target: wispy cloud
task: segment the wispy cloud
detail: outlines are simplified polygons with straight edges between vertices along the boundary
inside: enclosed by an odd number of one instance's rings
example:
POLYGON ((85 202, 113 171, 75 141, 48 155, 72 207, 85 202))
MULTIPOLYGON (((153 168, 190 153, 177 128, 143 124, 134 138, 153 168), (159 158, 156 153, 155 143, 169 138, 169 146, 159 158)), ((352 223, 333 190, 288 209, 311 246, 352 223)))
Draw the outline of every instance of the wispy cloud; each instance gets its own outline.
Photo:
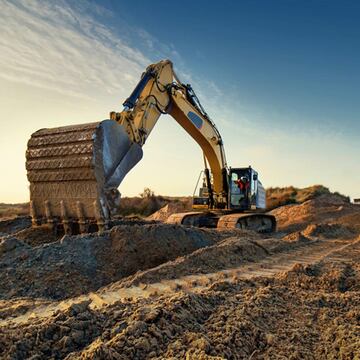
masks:
MULTIPOLYGON (((64 93, 64 94, 82 97, 96 97, 127 92, 129 86, 135 84, 145 66, 151 62, 142 52, 128 45, 97 20, 94 15, 83 10, 86 3, 77 3, 77 8, 72 8, 64 1, 50 2, 37 0, 12 2, 1 0, 0 27, 1 36, 0 45, 0 76, 11 81, 20 82, 64 93)), ((92 11, 101 12, 106 12, 100 7, 94 7, 92 11)))
POLYGON ((147 65, 162 58, 171 58, 183 81, 192 83, 206 103, 213 104, 223 94, 214 82, 198 78, 187 70, 183 60, 173 44, 164 44, 143 29, 134 27, 105 8, 86 1, 68 2, 64 0, 53 2, 38 0, 22 0, 12 1, 0 0, 1 7, 0 18, 0 31, 2 35, 0 41, 0 78, 62 93, 68 96, 90 99, 104 98, 110 95, 125 98, 136 83, 147 65), (115 15, 117 27, 112 29, 105 20, 114 20, 115 15), (208 89, 205 94, 203 89, 208 89))

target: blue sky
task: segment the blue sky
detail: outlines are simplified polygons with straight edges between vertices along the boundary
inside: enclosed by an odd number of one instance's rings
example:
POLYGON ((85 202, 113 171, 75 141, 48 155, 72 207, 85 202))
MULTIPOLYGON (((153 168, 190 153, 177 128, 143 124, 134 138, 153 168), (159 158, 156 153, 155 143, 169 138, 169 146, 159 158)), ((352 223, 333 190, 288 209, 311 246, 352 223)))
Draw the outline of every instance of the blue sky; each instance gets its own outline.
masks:
MULTIPOLYGON (((151 2, 115 1, 106 1, 102 2, 105 7, 124 17, 131 23, 142 27, 161 42, 173 46, 193 72, 199 76, 212 79, 227 95, 239 97, 245 106, 257 107, 267 113, 276 115, 271 120, 271 127, 278 126, 301 127, 305 125, 316 126, 320 129, 338 131, 350 136, 355 135, 354 130, 360 131, 359 113, 360 73, 359 69, 360 57, 360 1, 294 1, 290 0, 266 1, 182 1, 180 6, 174 2, 156 0, 151 2), (298 122, 288 120, 294 117, 298 122)), ((265 126, 269 125, 267 119, 262 119, 265 126)))
MULTIPOLYGON (((234 167, 252 164, 260 173, 265 186, 289 185, 304 186, 320 183, 353 197, 360 196, 359 140, 360 36, 360 3, 356 1, 193 1, 172 2, 168 1, 58 1, 24 0, 10 1, 0 0, 2 11, 0 15, 1 40, 0 45, 0 151, 2 163, 9 167, 0 184, 0 201, 25 201, 28 196, 27 183, 24 168, 24 153, 29 135, 39 128, 94 121, 106 118, 109 110, 121 110, 121 104, 136 83, 142 71, 149 63, 165 58, 171 58, 182 80, 192 83, 207 111, 218 126, 224 140, 229 164, 234 167), (14 108, 26 108, 27 120, 14 108)), ((128 176, 119 189, 125 195, 136 195, 147 185, 162 194, 190 195, 203 162, 199 148, 171 118, 163 116, 144 148, 145 157, 128 176)))

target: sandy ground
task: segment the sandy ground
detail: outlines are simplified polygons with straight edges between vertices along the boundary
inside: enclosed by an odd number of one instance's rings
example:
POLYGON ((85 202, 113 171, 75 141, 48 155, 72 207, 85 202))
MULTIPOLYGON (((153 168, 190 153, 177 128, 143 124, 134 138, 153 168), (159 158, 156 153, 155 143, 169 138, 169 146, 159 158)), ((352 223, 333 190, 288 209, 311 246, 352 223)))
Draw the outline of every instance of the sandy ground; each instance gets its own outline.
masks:
POLYGON ((298 205, 287 205, 271 211, 278 219, 278 233, 266 236, 243 230, 220 231, 197 229, 151 222, 120 221, 110 230, 100 236, 96 234, 56 237, 45 228, 30 229, 29 219, 20 217, 0 224, 1 237, 0 242, 0 356, 5 359, 165 359, 360 359, 360 207, 348 203, 335 195, 325 195, 298 205))

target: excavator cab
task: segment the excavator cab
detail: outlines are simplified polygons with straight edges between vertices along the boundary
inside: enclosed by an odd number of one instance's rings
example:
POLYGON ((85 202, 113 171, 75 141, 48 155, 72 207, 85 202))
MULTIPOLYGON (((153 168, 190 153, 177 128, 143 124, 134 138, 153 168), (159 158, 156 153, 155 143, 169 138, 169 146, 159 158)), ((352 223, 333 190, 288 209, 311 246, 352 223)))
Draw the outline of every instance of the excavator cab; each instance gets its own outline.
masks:
POLYGON ((258 173, 249 166, 244 168, 231 168, 229 174, 229 200, 228 198, 229 209, 244 211, 249 210, 264 209, 266 208, 265 191, 261 183, 258 178, 258 173))
MULTIPOLYGON (((258 178, 258 172, 249 166, 250 167, 238 168, 230 168, 228 175, 228 193, 227 210, 233 210, 244 211, 260 209, 266 209, 265 190, 258 178)), ((211 209, 210 203, 211 197, 204 172, 202 172, 203 176, 202 187, 201 185, 198 189, 199 179, 194 192, 192 209, 196 210, 204 210, 211 209), (196 192, 199 195, 195 195, 196 192)))

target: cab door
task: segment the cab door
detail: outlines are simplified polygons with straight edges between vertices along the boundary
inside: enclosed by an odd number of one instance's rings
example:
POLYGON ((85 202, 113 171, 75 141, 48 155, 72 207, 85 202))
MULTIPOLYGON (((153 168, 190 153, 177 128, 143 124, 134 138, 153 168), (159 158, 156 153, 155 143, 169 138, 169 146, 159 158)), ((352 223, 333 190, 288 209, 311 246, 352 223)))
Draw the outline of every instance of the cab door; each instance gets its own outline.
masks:
POLYGON ((230 190, 229 194, 230 206, 231 209, 247 210, 250 206, 250 199, 252 183, 251 182, 251 169, 247 168, 240 168, 236 169, 231 169, 230 176, 230 187, 229 185, 230 190), (244 175, 249 181, 249 188, 246 190, 241 190, 237 182, 238 182, 244 175))
POLYGON ((232 172, 231 174, 230 181, 230 207, 232 208, 236 208, 240 206, 241 196, 242 198, 241 192, 237 184, 237 182, 239 179, 238 175, 236 172, 232 172))

